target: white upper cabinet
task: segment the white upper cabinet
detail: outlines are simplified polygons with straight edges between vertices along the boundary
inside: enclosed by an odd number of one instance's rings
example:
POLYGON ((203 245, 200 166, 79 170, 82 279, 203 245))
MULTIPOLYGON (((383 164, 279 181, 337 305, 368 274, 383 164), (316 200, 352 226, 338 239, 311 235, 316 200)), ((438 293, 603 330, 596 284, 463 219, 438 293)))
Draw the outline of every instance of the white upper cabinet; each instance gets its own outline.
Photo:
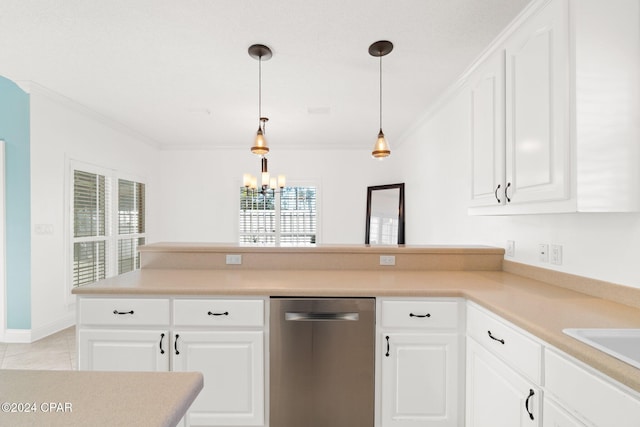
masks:
POLYGON ((472 174, 471 197, 471 206, 491 206, 502 205, 506 203, 504 195, 505 181, 504 106, 504 52, 497 52, 482 65, 475 73, 469 85, 470 108, 472 174))
POLYGON ((555 0, 525 23, 505 45, 506 147, 506 177, 505 198, 508 205, 545 201, 566 200, 569 196, 570 153, 568 101, 569 95, 568 72, 569 68, 568 17, 566 0, 555 0))
POLYGON ((471 181, 470 214, 506 214, 579 212, 632 212, 640 210, 640 172, 636 166, 640 161, 639 99, 640 91, 640 4, 635 0, 615 0, 608 2, 597 0, 540 0, 525 12, 526 16, 469 77, 466 91, 470 103, 471 181))

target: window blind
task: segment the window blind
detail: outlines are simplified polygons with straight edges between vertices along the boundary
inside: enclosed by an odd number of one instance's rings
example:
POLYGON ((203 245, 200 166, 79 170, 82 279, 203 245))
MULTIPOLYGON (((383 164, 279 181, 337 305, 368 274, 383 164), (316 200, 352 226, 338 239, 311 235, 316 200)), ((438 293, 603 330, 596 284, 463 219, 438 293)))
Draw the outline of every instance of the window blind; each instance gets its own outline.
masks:
POLYGON ((145 238, 141 236, 145 233, 145 184, 128 180, 118 179, 118 239, 117 258, 118 274, 129 272, 139 268, 140 264, 138 246, 145 244, 145 238))
POLYGON ((71 281, 73 286, 81 286, 117 274, 121 274, 141 267, 138 246, 145 244, 146 213, 145 184, 125 179, 113 180, 110 176, 79 170, 73 170, 73 227, 72 242, 73 256, 71 281), (112 200, 117 190, 117 200, 112 200), (111 214, 114 204, 116 208, 111 214))
POLYGON ((73 197, 73 271, 72 286, 79 286, 97 281, 106 277, 108 269, 108 245, 107 241, 108 221, 109 180, 106 176, 98 174, 75 170, 74 174, 73 197))
POLYGON ((240 220, 239 243, 245 245, 261 245, 272 246, 276 245, 289 246, 309 246, 316 244, 317 224, 317 191, 315 187, 285 187, 276 195, 270 192, 264 194, 248 191, 245 187, 240 187, 240 220))

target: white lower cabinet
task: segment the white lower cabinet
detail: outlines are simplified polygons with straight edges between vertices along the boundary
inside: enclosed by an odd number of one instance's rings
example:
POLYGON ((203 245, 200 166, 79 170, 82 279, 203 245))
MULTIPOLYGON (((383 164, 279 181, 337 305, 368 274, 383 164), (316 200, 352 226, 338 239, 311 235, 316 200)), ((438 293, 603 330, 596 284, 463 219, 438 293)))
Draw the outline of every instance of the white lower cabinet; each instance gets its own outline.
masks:
POLYGON ((115 298, 81 297, 78 303, 78 366, 80 370, 121 371, 198 371, 204 374, 204 387, 185 416, 181 426, 265 426, 265 298, 115 298))
POLYGON ((453 334, 436 335, 432 334, 395 334, 391 333, 384 336, 383 349, 385 355, 382 361, 382 425, 387 427, 396 426, 416 427, 439 426, 457 426, 455 414, 451 411, 456 408, 457 394, 456 379, 458 375, 458 336, 453 334), (389 344, 387 348, 387 337, 389 344))
POLYGON ((539 406, 541 393, 538 387, 517 373, 501 360, 471 338, 467 338, 466 393, 466 427, 535 427, 540 425, 540 411, 539 406))
POLYGON ((170 339, 168 330, 116 330, 112 329, 102 330, 79 328, 78 336, 79 370, 112 371, 169 371, 169 351, 170 339))
POLYGON ((260 331, 175 331, 175 346, 172 350, 173 364, 173 371, 198 371, 203 373, 205 380, 204 387, 190 408, 186 420, 186 425, 197 426, 259 426, 264 424, 264 333, 260 331))
POLYGON ((640 394, 628 388, 586 365, 555 349, 547 348, 545 352, 545 388, 547 397, 553 397, 564 410, 575 416, 560 418, 564 424, 556 421, 552 412, 549 422, 545 419, 544 427, 580 426, 585 425, 599 427, 636 427, 640 425, 640 394))
POLYGON ((579 421, 573 416, 568 413, 555 401, 547 396, 545 396, 544 401, 543 414, 544 412, 543 423, 543 427, 586 427, 586 425, 579 421))
POLYGON ((472 302, 467 302, 466 387, 466 427, 537 427, 541 425, 541 402, 542 344, 521 329, 472 302))
POLYGON ((461 351, 463 339, 459 331, 463 314, 460 300, 416 299, 378 299, 378 352, 376 356, 378 371, 377 392, 379 396, 377 411, 377 425, 385 427, 458 427, 462 422, 460 399, 463 381, 461 351))

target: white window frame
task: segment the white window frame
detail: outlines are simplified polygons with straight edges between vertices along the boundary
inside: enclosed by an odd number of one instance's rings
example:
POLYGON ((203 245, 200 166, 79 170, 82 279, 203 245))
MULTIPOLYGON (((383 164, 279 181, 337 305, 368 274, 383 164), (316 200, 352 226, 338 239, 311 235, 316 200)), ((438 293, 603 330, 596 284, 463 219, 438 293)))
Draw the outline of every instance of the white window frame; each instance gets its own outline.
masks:
MULTIPOLYGON (((322 205, 321 200, 321 187, 320 183, 316 181, 296 180, 287 183, 287 187, 314 187, 316 190, 316 204, 315 208, 316 216, 316 234, 315 245, 321 244, 321 209, 322 205)), ((278 247, 282 246, 280 238, 280 217, 281 211, 280 194, 276 194, 274 214, 276 219, 275 224, 275 243, 273 246, 278 247)), ((240 245, 251 246, 261 246, 247 244, 240 241, 241 236, 240 229, 240 214, 237 215, 238 221, 236 229, 237 236, 236 240, 240 245)), ((236 196, 235 206, 239 209, 239 203, 238 191, 243 185, 238 181, 235 192, 236 196)), ((285 247, 293 247, 296 245, 285 245, 285 247)), ((272 245, 263 245, 268 247, 272 247, 272 245)))
MULTIPOLYGON (((86 162, 71 159, 67 159, 65 195, 67 209, 65 213, 65 236, 66 270, 67 304, 75 303, 75 299, 71 292, 74 287, 73 281, 74 243, 81 241, 105 240, 107 245, 106 261, 107 265, 105 273, 106 278, 118 275, 118 244, 120 240, 134 238, 147 238, 145 223, 145 233, 128 234, 120 236, 118 228, 118 179, 126 180, 145 184, 145 199, 148 192, 148 186, 146 178, 86 162), (105 238, 97 238, 93 237, 79 238, 74 238, 74 174, 75 170, 106 176, 109 188, 107 197, 111 199, 105 202, 107 208, 105 228, 105 238)), ((148 204, 145 202, 145 209, 148 204)))

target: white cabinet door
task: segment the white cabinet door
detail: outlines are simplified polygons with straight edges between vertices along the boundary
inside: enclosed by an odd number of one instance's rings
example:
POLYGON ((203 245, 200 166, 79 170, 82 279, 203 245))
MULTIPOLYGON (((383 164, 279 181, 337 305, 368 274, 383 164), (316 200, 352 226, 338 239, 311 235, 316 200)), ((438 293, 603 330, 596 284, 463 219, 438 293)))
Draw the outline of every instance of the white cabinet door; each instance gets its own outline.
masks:
POLYGON ((585 427, 585 425, 569 414, 562 409, 561 406, 549 398, 545 396, 544 400, 543 417, 543 427, 585 427))
POLYGON ((504 196, 505 182, 505 150, 504 127, 505 114, 504 107, 504 53, 500 51, 490 58, 477 69, 470 80, 469 87, 471 142, 471 164, 472 170, 471 197, 470 206, 495 206, 504 205, 506 201, 504 196))
POLYGON ((458 398, 459 368, 458 364, 459 338, 458 334, 383 333, 381 337, 382 348, 381 369, 382 427, 422 427, 443 426, 458 427, 458 398))
POLYGON ((80 329, 78 335, 79 370, 110 371, 169 371, 169 333, 165 330, 88 330, 80 329))
POLYGON ((566 0, 554 0, 519 28, 505 45, 506 57, 506 180, 507 205, 533 202, 565 200, 570 197, 570 149, 569 128, 570 124, 569 109, 569 70, 568 7, 566 0))
POLYGON ((471 338, 467 338, 466 427, 538 427, 540 423, 539 409, 540 397, 540 390, 531 384, 471 338))
POLYGON ((260 331, 175 331, 172 351, 173 371, 198 371, 203 373, 205 380, 204 388, 191 406, 186 416, 187 425, 196 426, 200 425, 215 426, 247 426, 264 425, 264 333, 260 331))

